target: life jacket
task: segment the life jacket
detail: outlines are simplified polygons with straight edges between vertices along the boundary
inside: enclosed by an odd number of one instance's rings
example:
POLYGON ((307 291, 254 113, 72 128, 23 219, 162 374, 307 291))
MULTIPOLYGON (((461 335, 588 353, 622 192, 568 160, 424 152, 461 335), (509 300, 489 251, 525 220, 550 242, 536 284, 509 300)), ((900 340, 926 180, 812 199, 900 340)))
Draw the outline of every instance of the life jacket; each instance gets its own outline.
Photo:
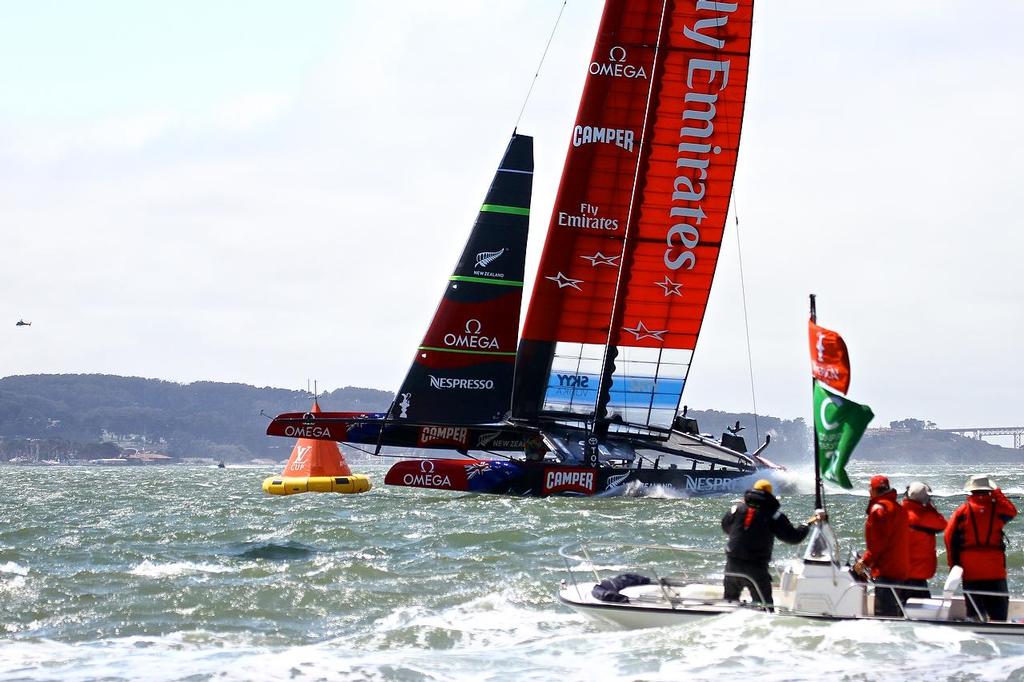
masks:
POLYGON ((908 539, 909 527, 907 514, 897 501, 897 494, 894 489, 870 499, 866 512, 865 532, 866 550, 862 558, 863 562, 871 567, 873 577, 882 577, 898 581, 907 580, 909 571, 909 560, 908 539))
POLYGON ((908 516, 908 580, 930 580, 934 575, 937 567, 936 546, 936 535, 944 532, 947 524, 945 518, 932 506, 923 504, 906 497, 901 503, 908 516))
POLYGON ((998 580, 1007 578, 1005 558, 1005 541, 1003 531, 1004 523, 1016 515, 1016 507, 1001 492, 995 491, 991 494, 970 494, 967 501, 958 508, 951 517, 945 533, 949 566, 960 565, 963 569, 964 581, 998 580))

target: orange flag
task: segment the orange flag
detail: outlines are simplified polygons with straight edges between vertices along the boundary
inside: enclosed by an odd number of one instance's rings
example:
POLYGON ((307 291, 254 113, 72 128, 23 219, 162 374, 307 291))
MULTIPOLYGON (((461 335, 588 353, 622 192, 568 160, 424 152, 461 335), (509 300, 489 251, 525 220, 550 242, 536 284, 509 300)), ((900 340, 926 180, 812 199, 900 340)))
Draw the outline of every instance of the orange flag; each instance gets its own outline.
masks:
POLYGON ((812 321, 809 324, 809 338, 812 372, 813 377, 842 393, 847 393, 850 382, 850 363, 846 344, 838 333, 819 326, 812 321))

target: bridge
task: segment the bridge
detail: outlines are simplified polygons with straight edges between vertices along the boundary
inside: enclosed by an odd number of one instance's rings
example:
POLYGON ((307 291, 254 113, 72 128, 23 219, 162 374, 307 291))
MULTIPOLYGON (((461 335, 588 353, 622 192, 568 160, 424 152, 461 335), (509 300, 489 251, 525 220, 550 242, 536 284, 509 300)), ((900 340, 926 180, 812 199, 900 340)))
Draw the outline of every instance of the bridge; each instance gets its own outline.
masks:
POLYGON ((1016 449, 1024 449, 1024 426, 1015 426, 1013 427, 974 427, 943 429, 937 429, 940 431, 952 433, 966 437, 980 440, 987 436, 1013 436, 1013 447, 1016 449))

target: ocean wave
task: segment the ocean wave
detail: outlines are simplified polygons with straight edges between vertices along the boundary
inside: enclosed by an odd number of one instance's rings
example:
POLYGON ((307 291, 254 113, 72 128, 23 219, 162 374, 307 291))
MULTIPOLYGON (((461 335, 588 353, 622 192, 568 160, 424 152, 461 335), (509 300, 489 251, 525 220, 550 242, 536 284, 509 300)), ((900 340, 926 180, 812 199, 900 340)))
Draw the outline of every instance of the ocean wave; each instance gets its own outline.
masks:
POLYGON ((706 681, 755 677, 761 682, 818 680, 830 673, 843 679, 1005 680, 1024 676, 1024 649, 1019 645, 949 632, 935 626, 855 622, 824 623, 741 612, 688 625, 624 632, 595 627, 580 632, 579 617, 556 613, 532 627, 522 618, 527 614, 506 607, 507 598, 497 592, 440 615, 416 611, 404 615, 422 629, 414 640, 400 643, 382 635, 370 646, 356 646, 349 636, 296 646, 272 646, 249 635, 224 636, 204 631, 176 632, 162 636, 121 638, 72 645, 46 640, 0 640, 0 677, 77 682, 98 679, 165 681, 187 679, 252 680, 381 680, 385 679, 462 680, 595 680, 706 681), (441 648, 430 630, 439 626, 459 630, 491 631, 502 636, 472 638, 441 648))
POLYGON ((151 578, 159 578, 174 577, 188 574, 201 573, 215 574, 231 572, 235 569, 221 565, 186 561, 167 563, 154 563, 147 559, 129 571, 133 575, 151 578))
POLYGON ((234 553, 238 557, 248 559, 285 560, 306 559, 316 554, 317 549, 291 540, 283 542, 270 541, 241 543, 234 553))
MULTIPOLYGON (((283 506, 259 493, 257 472, 235 472, 236 488, 252 490, 248 500, 219 496, 196 498, 190 470, 142 471, 160 477, 159 494, 143 502, 128 472, 104 471, 89 488, 79 486, 73 470, 62 488, 76 493, 41 503, 33 494, 10 506, 11 529, 0 529, 0 623, 0 679, 51 680, 293 680, 619 680, 818 679, 831 673, 845 679, 1024 679, 1024 646, 920 624, 832 623, 746 613, 708 619, 702 623, 641 631, 613 631, 559 604, 555 592, 566 571, 557 548, 581 540, 610 547, 589 557, 608 573, 650 568, 720 581, 726 540, 719 523, 734 496, 661 502, 637 499, 525 499, 381 488, 383 494, 340 502, 325 498, 283 506), (632 544, 677 545, 704 550, 702 554, 633 550, 632 544), (69 529, 78 529, 76 545, 51 542, 69 529), (97 526, 93 521, 116 514, 119 521, 97 526)), ((828 486, 828 508, 845 553, 863 545, 865 498, 828 486)), ((1024 519, 1007 524, 1010 589, 1016 594, 1024 589, 1024 519)), ((921 468, 917 475, 953 495, 939 505, 947 514, 968 473, 921 468)), ((786 497, 782 507, 794 522, 805 519, 815 501, 811 494, 786 497)), ((776 561, 802 556, 802 546, 775 543, 776 561)), ((864 488, 873 462, 856 470, 855 483, 864 488)), ((1024 476, 995 477, 1009 488, 1020 488, 1024 476)), ((940 557, 936 585, 945 578, 946 562, 940 557)))
POLYGON ((7 574, 11 574, 21 576, 26 576, 29 572, 29 568, 18 564, 12 561, 9 561, 0 565, 0 573, 7 574))

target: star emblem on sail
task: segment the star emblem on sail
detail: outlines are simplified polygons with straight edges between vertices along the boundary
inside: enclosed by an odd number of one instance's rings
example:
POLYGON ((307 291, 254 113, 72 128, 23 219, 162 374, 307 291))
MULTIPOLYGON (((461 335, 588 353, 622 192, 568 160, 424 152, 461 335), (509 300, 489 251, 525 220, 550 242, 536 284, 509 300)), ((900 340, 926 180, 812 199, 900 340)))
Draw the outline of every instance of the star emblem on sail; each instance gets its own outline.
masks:
POLYGON ((638 341, 648 338, 652 338, 660 341, 664 341, 663 336, 669 330, 651 330, 646 327, 642 321, 639 320, 635 328, 623 327, 623 330, 633 334, 635 336, 635 340, 638 341))
POLYGON ((546 276, 545 279, 550 280, 557 283, 560 290, 561 289, 567 287, 571 287, 581 291, 583 290, 577 285, 582 284, 583 280, 569 278, 559 271, 556 276, 546 276))
POLYGON ((682 297, 681 289, 683 284, 676 283, 669 279, 666 274, 663 282, 655 282, 654 284, 664 290, 664 296, 675 295, 682 297))
POLYGON ((606 256, 599 251, 594 254, 589 256, 585 255, 579 257, 591 261, 592 267, 596 267, 600 265, 605 265, 617 268, 618 264, 617 262, 620 256, 606 256))

